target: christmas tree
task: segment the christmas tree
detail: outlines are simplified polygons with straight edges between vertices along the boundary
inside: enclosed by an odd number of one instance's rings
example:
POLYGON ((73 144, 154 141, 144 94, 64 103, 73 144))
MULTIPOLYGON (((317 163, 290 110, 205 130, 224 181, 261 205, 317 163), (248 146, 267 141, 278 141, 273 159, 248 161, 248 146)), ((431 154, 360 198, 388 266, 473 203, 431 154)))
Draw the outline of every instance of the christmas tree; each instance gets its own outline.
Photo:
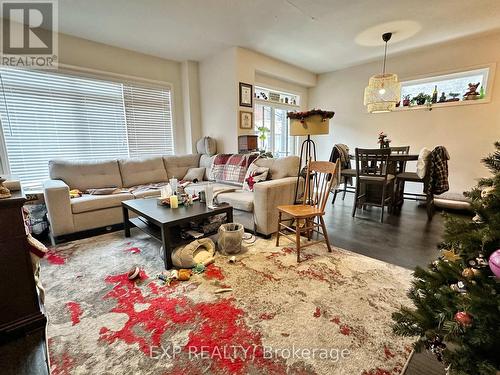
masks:
POLYGON ((419 336, 414 346, 417 352, 425 348, 435 354, 439 361, 443 361, 449 374, 458 375, 495 375, 500 369, 500 142, 495 142, 496 151, 482 160, 492 173, 493 177, 481 179, 473 190, 464 194, 470 198, 472 207, 476 213, 473 220, 446 216, 444 242, 440 245, 441 256, 426 269, 417 267, 414 273, 414 279, 409 294, 415 308, 403 307, 393 315, 395 333, 405 336, 419 336))

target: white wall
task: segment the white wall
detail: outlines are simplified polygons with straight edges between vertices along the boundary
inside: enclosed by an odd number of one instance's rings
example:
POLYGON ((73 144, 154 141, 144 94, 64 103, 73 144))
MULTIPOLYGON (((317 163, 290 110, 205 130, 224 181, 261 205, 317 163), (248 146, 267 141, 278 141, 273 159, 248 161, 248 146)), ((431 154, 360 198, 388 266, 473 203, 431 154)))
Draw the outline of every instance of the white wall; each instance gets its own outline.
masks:
MULTIPOLYGON (((481 165, 480 160, 484 155, 493 150, 493 141, 500 139, 500 79, 497 74, 490 90, 492 98, 490 103, 442 108, 435 108, 431 111, 423 110, 402 111, 383 114, 368 114, 363 104, 363 93, 370 76, 379 72, 381 63, 379 61, 319 75, 317 86, 309 91, 309 106, 337 112, 331 122, 329 136, 316 136, 320 159, 328 159, 332 146, 336 143, 346 143, 353 151, 355 147, 377 147, 376 141, 379 131, 386 131, 394 146, 401 145, 411 145, 411 152, 417 153, 423 147, 431 148, 437 145, 444 145, 452 156, 449 165, 450 192, 460 193, 475 184, 475 180, 488 174, 487 170, 481 165)), ((463 69, 482 64, 496 63, 500 61, 500 32, 475 38, 451 42, 401 55, 388 57, 388 71, 399 74, 400 81, 420 75, 459 69, 463 69)))
POLYGON ((199 66, 201 101, 202 127, 203 135, 207 135, 217 139, 219 152, 238 152, 237 135, 248 133, 248 131, 239 129, 239 110, 251 111, 251 108, 239 106, 239 81, 253 85, 257 83, 263 84, 271 81, 276 85, 283 88, 292 87, 294 92, 303 93, 306 99, 303 105, 307 104, 307 88, 313 86, 316 82, 316 74, 261 54, 256 52, 237 47, 234 47, 200 62, 199 66), (260 81, 255 77, 260 77, 260 81))
POLYGON ((237 149, 237 129, 235 125, 237 120, 237 115, 235 109, 237 105, 237 89, 235 88, 236 76, 236 48, 230 48, 221 53, 213 56, 200 62, 199 70, 201 101, 202 130, 204 136, 209 136, 217 140, 217 151, 226 153, 235 152, 237 149))

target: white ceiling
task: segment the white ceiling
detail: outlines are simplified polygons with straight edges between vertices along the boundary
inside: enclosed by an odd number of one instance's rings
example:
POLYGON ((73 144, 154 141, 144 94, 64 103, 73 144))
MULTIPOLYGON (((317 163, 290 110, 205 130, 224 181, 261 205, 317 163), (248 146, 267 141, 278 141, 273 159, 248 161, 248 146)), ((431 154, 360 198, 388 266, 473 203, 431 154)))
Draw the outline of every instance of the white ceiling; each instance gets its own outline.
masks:
POLYGON ((500 0, 150 0, 59 0, 59 28, 60 32, 119 47, 174 60, 201 60, 231 46, 239 46, 254 50, 318 73, 335 70, 383 56, 380 32, 380 24, 396 22, 387 31, 395 32, 393 42, 389 44, 389 53, 399 52, 500 28, 500 0), (398 41, 403 34, 407 39, 398 41), (379 46, 372 46, 379 40, 379 46))

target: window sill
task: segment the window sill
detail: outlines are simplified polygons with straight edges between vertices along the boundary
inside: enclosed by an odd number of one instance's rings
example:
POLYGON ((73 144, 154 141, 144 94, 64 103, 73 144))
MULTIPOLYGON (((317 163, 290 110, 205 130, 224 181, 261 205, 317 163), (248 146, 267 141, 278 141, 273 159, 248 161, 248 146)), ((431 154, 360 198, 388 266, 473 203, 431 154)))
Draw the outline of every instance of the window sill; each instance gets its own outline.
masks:
POLYGON ((402 111, 423 110, 427 110, 443 108, 458 106, 464 106, 480 104, 486 104, 490 102, 490 98, 483 98, 485 99, 480 99, 461 101, 448 102, 440 103, 436 103, 429 107, 426 105, 417 105, 402 107, 397 107, 394 112, 402 111))
POLYGON ((298 105, 289 104, 276 101, 267 100, 259 99, 256 98, 254 99, 255 103, 267 105, 272 105, 294 109, 300 109, 300 106, 298 105))

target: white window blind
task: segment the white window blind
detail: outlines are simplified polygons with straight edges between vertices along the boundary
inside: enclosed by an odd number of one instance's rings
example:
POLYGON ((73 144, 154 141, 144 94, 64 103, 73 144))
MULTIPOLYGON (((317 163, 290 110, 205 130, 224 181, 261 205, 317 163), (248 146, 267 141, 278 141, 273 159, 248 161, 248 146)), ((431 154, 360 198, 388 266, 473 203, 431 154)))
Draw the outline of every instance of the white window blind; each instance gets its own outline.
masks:
POLYGON ((173 154, 173 142, 170 100, 170 92, 168 88, 155 89, 116 82, 57 73, 1 68, 0 73, 0 113, 3 133, 10 173, 20 178, 25 188, 39 187, 44 179, 48 178, 48 161, 52 159, 104 159, 157 154, 173 154))
POLYGON ((174 154, 174 145, 171 112, 171 99, 170 90, 162 88, 141 87, 125 84, 123 87, 123 93, 126 116, 128 137, 129 151, 131 157, 150 155, 174 154))

